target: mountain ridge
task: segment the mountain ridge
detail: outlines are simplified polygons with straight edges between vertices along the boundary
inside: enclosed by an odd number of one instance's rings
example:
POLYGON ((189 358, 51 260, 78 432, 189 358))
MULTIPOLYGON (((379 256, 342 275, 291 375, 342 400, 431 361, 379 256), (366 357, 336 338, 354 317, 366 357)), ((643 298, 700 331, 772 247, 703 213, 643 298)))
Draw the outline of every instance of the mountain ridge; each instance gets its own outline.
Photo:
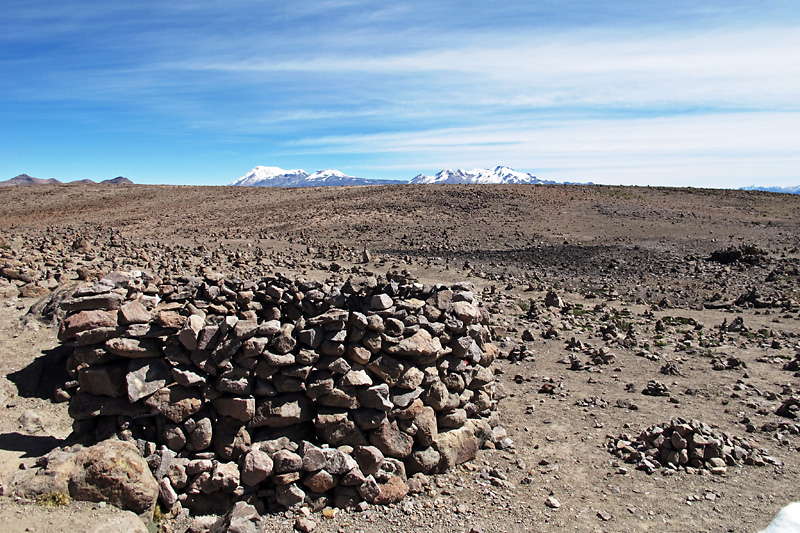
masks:
POLYGON ((54 178, 46 179, 36 178, 25 174, 21 174, 8 180, 0 181, 0 186, 25 186, 48 185, 131 185, 135 184, 130 179, 120 176, 98 182, 88 179, 75 180, 70 182, 63 182, 54 178))
POLYGON ((310 174, 301 169, 286 170, 279 167, 263 166, 257 166, 248 173, 229 184, 233 186, 273 187, 300 187, 335 186, 380 185, 408 183, 404 181, 360 178, 348 175, 335 169, 320 170, 310 174))
POLYGON ((497 166, 492 169, 474 169, 470 170, 458 169, 444 169, 433 176, 419 174, 410 181, 411 184, 556 184, 556 181, 542 180, 530 173, 518 172, 506 166, 497 166))
POLYGON ((794 186, 778 187, 780 186, 761 186, 751 185, 749 186, 741 187, 740 190, 758 191, 774 192, 778 193, 791 194, 796 194, 800 195, 800 185, 794 186))

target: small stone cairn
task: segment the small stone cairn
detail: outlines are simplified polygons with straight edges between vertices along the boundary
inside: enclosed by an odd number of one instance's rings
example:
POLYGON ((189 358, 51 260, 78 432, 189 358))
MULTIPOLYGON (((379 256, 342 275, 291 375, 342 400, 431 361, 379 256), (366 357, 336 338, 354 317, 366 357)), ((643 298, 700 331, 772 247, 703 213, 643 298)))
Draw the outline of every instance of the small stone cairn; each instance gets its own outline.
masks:
POLYGON ((678 418, 666 423, 651 426, 635 437, 627 435, 609 439, 607 446, 609 452, 649 474, 653 473, 661 467, 674 471, 681 469, 689 473, 698 473, 709 470, 712 474, 726 474, 729 466, 744 464, 762 466, 768 462, 776 464, 776 460, 761 450, 754 447, 746 440, 734 436, 728 433, 715 430, 705 423, 696 420, 688 421, 678 418))
POLYGON ((59 393, 70 402, 74 441, 89 445, 113 437, 134 443, 147 461, 159 486, 161 502, 170 510, 179 505, 197 514, 223 514, 241 500, 254 505, 262 512, 305 505, 317 510, 332 505, 346 507, 365 502, 384 504, 399 501, 408 493, 411 476, 441 473, 473 458, 480 447, 507 444, 496 410, 502 391, 494 376, 495 347, 489 342, 488 318, 470 283, 431 286, 392 275, 382 284, 374 277, 327 283, 277 275, 254 281, 227 278, 209 271, 200 277, 182 277, 161 281, 142 274, 112 273, 97 283, 79 289, 60 305, 65 312, 58 338, 75 349, 67 365, 73 379, 59 393))

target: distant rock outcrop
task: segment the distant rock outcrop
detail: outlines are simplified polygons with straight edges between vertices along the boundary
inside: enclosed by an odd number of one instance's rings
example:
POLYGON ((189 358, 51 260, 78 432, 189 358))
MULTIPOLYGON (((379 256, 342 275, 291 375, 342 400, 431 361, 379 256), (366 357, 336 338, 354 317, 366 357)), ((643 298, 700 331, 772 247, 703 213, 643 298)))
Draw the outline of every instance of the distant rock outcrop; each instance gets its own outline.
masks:
POLYGON ((62 183, 60 181, 53 178, 49 179, 42 179, 33 177, 26 174, 22 174, 8 180, 0 181, 0 186, 6 186, 21 185, 25 186, 32 185, 57 185, 62 183))
POLYGON ((132 185, 135 183, 126 177, 118 176, 118 177, 101 181, 100 184, 121 185, 132 185))
MULTIPOLYGON (((8 180, 0 181, 0 186, 13 186, 20 185, 24 186, 37 185, 61 185, 65 184, 74 185, 98 185, 93 180, 87 179, 77 180, 64 183, 54 178, 48 179, 43 179, 32 177, 26 174, 22 174, 8 180)), ((101 181, 100 184, 121 185, 131 185, 134 183, 127 178, 120 176, 115 178, 101 181)))

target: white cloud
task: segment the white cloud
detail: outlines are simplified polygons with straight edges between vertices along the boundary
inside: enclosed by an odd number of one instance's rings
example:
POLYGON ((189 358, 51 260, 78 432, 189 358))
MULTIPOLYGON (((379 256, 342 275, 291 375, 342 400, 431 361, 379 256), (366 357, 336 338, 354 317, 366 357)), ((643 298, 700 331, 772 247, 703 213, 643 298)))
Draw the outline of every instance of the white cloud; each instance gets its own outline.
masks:
POLYGON ((510 43, 508 37, 483 37, 478 45, 451 49, 430 49, 422 52, 383 56, 336 54, 277 61, 263 58, 222 58, 175 64, 169 68, 217 71, 253 76, 292 72, 307 74, 310 83, 330 73, 347 74, 374 81, 384 76, 388 91, 393 83, 397 91, 424 100, 499 106, 598 106, 609 105, 627 107, 654 105, 705 106, 737 106, 753 108, 800 107, 800 63, 787 51, 800 49, 800 32, 795 28, 766 28, 743 31, 718 31, 699 34, 617 35, 608 33, 580 34, 552 34, 510 43), (403 82, 415 79, 420 84, 406 89, 403 82))
POLYGON ((299 153, 332 154, 368 154, 394 168, 423 169, 489 167, 500 164, 534 172, 542 178, 607 183, 713 186, 738 187, 760 181, 783 186, 797 183, 800 158, 796 140, 800 138, 800 113, 748 113, 697 115, 647 119, 585 120, 494 125, 389 134, 332 136, 305 139, 289 146, 299 153))

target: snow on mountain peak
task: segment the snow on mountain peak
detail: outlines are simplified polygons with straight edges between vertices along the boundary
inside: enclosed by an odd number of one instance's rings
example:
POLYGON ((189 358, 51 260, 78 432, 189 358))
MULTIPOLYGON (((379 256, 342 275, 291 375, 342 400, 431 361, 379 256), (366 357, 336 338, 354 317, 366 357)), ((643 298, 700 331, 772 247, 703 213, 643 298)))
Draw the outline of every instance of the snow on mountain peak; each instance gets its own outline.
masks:
POLYGON ((433 176, 419 175, 411 180, 411 184, 453 183, 460 184, 497 184, 510 183, 533 184, 548 183, 537 178, 533 175, 529 173, 518 172, 506 166, 497 166, 492 169, 475 169, 469 170, 459 169, 455 170, 449 169, 445 169, 433 176))
POLYGON ((350 176, 338 170, 334 169, 328 169, 324 170, 320 170, 315 172, 308 177, 308 180, 323 180, 329 178, 355 178, 352 176, 350 176))
POLYGON ((320 170, 311 174, 301 169, 287 170, 278 167, 256 166, 249 173, 230 184, 236 186, 275 187, 307 187, 330 186, 353 186, 364 185, 397 184, 402 182, 389 180, 367 179, 350 176, 336 169, 330 169, 320 170))
POLYGON ((238 186, 266 186, 272 182, 279 182, 290 178, 299 179, 308 177, 308 173, 301 169, 286 170, 279 167, 261 166, 255 166, 249 173, 230 184, 238 186))

